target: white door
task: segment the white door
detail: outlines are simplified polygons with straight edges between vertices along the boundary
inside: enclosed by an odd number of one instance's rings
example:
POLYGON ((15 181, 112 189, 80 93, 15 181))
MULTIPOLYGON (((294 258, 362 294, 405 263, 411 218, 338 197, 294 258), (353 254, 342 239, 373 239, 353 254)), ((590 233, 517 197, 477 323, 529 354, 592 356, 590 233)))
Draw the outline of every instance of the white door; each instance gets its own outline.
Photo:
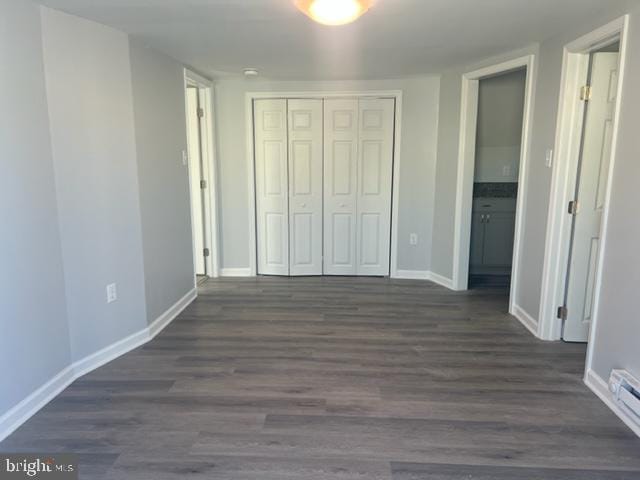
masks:
POLYGON ((357 175, 359 108, 357 99, 325 99, 324 104, 324 275, 353 275, 357 274, 356 239, 357 206, 358 188, 357 175))
POLYGON ((199 119, 199 95, 198 88, 192 87, 188 87, 186 91, 187 95, 187 122, 188 144, 188 154, 190 189, 191 194, 192 230, 195 255, 195 266, 197 275, 207 275, 204 251, 205 245, 204 211, 203 204, 203 192, 201 186, 201 182, 204 178, 202 171, 202 160, 201 141, 199 119))
POLYGON ((287 101, 283 99, 271 100, 254 100, 254 126, 256 201, 257 245, 258 273, 266 275, 289 275, 289 236, 287 136, 287 101))
POLYGON ((290 275, 322 275, 323 233, 323 103, 322 99, 290 99, 288 103, 289 181, 289 227, 290 275))
POLYGON ((594 292, 595 280, 597 276, 597 260, 600 247, 601 226, 604 200, 605 199, 611 152, 612 127, 617 91, 618 53, 593 53, 590 84, 592 91, 592 98, 588 101, 582 143, 582 152, 578 175, 577 198, 577 212, 574 218, 571 253, 569 265, 566 296, 567 318, 564 324, 563 337, 566 341, 587 342, 593 313, 594 292))
POLYGON ((358 180, 357 197, 357 276, 389 276, 392 190, 394 125, 395 99, 360 99, 359 104, 359 139, 357 176, 358 180))

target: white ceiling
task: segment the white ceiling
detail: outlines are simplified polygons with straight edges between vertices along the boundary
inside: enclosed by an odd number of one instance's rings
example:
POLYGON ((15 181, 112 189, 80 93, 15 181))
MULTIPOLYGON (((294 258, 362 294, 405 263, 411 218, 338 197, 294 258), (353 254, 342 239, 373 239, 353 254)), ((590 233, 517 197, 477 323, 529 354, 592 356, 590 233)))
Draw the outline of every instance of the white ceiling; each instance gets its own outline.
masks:
POLYGON ((434 73, 520 48, 555 35, 572 26, 579 26, 608 10, 619 10, 626 0, 379 0, 375 6, 356 23, 341 27, 328 27, 315 24, 293 6, 293 0, 40 0, 43 4, 115 27, 143 40, 147 44, 209 75, 238 74, 246 67, 256 67, 264 77, 279 79, 352 79, 389 78, 434 73))

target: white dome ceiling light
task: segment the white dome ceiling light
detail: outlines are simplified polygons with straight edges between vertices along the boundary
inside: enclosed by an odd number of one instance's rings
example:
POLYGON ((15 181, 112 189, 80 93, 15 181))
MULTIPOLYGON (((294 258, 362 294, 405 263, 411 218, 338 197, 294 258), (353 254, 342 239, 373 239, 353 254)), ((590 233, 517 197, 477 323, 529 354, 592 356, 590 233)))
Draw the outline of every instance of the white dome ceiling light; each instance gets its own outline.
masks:
POLYGON ((354 22, 371 8, 374 0, 296 0, 295 3, 298 9, 315 21, 324 25, 334 26, 343 25, 354 22))

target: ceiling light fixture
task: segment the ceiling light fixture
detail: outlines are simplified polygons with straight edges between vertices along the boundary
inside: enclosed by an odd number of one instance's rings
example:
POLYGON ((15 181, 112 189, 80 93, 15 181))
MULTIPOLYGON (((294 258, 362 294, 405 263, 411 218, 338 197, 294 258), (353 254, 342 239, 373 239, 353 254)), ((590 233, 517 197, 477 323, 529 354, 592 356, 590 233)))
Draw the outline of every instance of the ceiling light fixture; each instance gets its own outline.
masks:
POLYGON ((369 10, 373 4, 373 0, 296 0, 296 7, 316 22, 326 25, 335 26, 347 24, 353 22, 369 10))

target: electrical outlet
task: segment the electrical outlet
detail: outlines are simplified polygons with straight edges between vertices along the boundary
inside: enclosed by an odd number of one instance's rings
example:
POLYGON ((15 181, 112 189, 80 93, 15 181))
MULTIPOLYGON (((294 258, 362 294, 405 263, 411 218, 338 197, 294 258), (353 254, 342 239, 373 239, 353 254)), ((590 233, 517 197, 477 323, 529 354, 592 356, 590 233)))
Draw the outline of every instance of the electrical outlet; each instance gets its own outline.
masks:
POLYGON ((504 166, 503 167, 503 172, 502 170, 503 177, 509 177, 511 174, 511 167, 510 165, 506 165, 504 166))
POLYGON ((111 303, 117 300, 117 288, 115 283, 114 283, 107 285, 106 289, 107 297, 107 303, 111 303))
POLYGON ((411 233, 410 236, 409 241, 410 245, 417 245, 418 243, 418 235, 415 233, 411 233))
POLYGON ((182 150, 182 164, 185 166, 187 166, 188 162, 188 154, 186 150, 182 150))

